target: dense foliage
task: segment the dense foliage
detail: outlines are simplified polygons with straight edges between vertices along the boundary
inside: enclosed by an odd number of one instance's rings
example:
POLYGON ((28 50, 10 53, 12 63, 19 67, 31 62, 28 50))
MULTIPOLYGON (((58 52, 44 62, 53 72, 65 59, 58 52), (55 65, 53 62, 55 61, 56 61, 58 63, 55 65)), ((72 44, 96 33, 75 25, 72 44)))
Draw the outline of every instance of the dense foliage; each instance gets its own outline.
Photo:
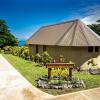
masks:
POLYGON ((59 58, 60 62, 64 63, 65 61, 65 59, 63 55, 60 55, 59 58))
POLYGON ((12 35, 8 29, 8 26, 7 26, 5 21, 0 19, 0 47, 3 47, 7 45, 12 46, 18 45, 18 41, 13 34, 12 35))
POLYGON ((34 61, 40 63, 38 62, 42 63, 41 62, 45 65, 46 63, 50 63, 52 60, 52 58, 47 51, 42 52, 41 54, 37 53, 36 55, 33 55, 34 61))
POLYGON ((21 57, 28 60, 34 61, 38 63, 42 63, 45 64, 51 62, 52 58, 47 51, 43 52, 40 54, 38 53, 34 55, 29 55, 29 50, 28 46, 6 46, 1 49, 0 47, 0 52, 6 54, 12 54, 12 55, 21 57))
POLYGON ((100 36, 100 19, 99 21, 98 19, 96 24, 88 25, 90 28, 100 36))
POLYGON ((47 51, 43 52, 41 55, 42 61, 44 64, 49 63, 51 62, 53 58, 51 57, 47 51))
POLYGON ((1 53, 9 54, 13 54, 12 55, 21 57, 25 59, 28 59, 29 55, 29 48, 26 46, 20 46, 22 47, 18 46, 12 46, 14 47, 10 46, 6 46, 1 49, 0 50, 1 53))

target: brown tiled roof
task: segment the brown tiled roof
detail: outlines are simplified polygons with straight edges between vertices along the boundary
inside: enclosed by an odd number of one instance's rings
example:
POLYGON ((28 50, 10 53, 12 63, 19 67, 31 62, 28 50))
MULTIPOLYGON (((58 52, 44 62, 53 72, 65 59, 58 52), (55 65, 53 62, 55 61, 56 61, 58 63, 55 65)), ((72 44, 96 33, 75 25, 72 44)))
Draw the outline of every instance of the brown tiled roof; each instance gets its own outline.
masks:
POLYGON ((45 26, 41 28, 31 37, 27 40, 26 44, 32 44, 47 45, 51 45, 66 46, 100 46, 100 37, 94 32, 86 25, 81 21, 79 20, 72 20, 74 21, 70 21, 57 24, 46 26, 45 26))

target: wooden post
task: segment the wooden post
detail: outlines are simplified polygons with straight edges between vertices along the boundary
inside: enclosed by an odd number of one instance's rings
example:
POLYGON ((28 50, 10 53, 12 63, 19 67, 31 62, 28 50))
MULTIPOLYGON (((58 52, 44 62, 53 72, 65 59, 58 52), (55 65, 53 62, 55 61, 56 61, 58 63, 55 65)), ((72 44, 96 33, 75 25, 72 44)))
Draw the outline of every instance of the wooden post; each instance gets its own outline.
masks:
POLYGON ((69 68, 69 75, 71 81, 72 78, 72 68, 69 68))
POLYGON ((51 77, 51 68, 48 68, 48 79, 52 78, 51 77))

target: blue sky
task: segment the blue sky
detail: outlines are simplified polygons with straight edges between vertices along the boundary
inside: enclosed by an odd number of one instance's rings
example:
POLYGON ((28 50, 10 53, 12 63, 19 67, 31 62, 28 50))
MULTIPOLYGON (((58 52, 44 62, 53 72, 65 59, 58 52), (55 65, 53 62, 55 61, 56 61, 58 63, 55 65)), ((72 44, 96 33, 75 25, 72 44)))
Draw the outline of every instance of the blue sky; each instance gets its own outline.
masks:
POLYGON ((12 33, 20 40, 25 40, 29 38, 32 34, 42 26, 51 24, 58 23, 64 21, 75 19, 81 19, 84 23, 89 24, 93 23, 98 19, 100 18, 100 0, 0 0, 0 19, 2 19, 6 20, 9 27, 12 33))

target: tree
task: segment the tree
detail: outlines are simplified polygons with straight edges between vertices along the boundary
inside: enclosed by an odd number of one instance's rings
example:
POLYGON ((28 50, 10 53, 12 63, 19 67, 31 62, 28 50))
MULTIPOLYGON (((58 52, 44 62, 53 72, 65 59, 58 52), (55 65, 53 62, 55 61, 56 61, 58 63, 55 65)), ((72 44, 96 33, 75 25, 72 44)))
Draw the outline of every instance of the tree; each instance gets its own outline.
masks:
POLYGON ((90 25, 88 25, 90 28, 100 36, 100 19, 96 21, 97 23, 90 25))
POLYGON ((100 21, 100 19, 95 22, 98 22, 99 24, 100 21))
POLYGON ((7 45, 12 46, 18 45, 18 41, 14 35, 10 33, 10 30, 9 32, 8 27, 5 21, 0 19, 0 47, 3 47, 7 45))

